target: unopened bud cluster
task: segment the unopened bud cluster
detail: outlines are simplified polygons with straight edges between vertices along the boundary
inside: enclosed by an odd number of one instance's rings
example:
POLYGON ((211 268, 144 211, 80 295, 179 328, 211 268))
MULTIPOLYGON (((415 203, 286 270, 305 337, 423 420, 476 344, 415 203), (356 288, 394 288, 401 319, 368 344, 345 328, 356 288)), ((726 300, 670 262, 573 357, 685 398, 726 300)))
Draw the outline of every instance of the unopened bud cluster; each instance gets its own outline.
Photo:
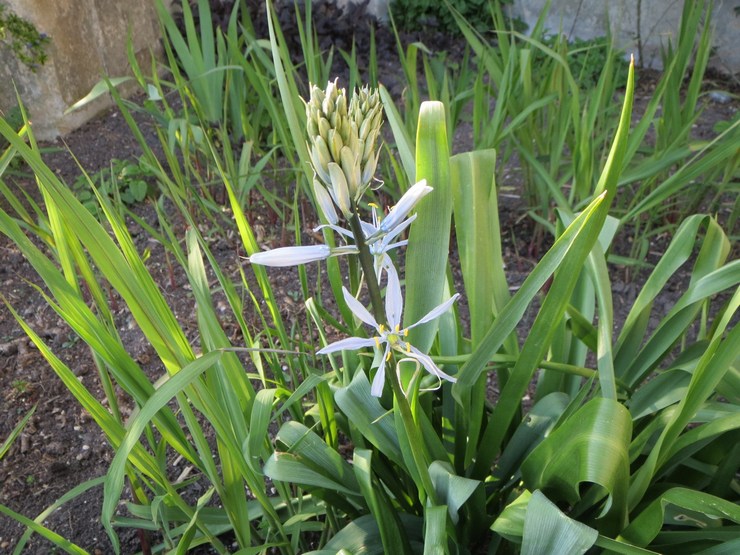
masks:
POLYGON ((377 140, 382 122, 382 108, 377 91, 364 87, 354 93, 348 103, 345 90, 338 88, 336 81, 328 83, 325 91, 313 85, 310 98, 306 105, 307 127, 309 137, 308 146, 315 175, 314 188, 319 206, 330 223, 336 223, 336 215, 332 203, 347 217, 351 216, 353 206, 358 202, 373 179, 379 154, 376 150, 377 140))

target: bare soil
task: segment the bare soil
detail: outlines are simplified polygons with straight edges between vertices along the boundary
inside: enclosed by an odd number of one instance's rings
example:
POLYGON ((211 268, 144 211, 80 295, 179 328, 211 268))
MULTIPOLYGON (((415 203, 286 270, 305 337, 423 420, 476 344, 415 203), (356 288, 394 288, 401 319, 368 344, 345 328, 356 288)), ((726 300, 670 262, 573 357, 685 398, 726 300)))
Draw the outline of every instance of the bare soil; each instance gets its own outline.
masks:
MULTIPOLYGON (((72 488, 89 479, 104 475, 112 458, 112 451, 90 416, 75 401, 4 305, 0 305, 0 441, 8 436, 13 427, 33 405, 37 409, 28 426, 0 464, 0 502, 31 519, 72 488)), ((66 327, 33 284, 40 280, 12 242, 0 235, 0 293, 87 386, 104 398, 95 366, 85 345, 66 327)), ((89 173, 107 168, 113 159, 135 159, 140 149, 118 111, 111 110, 60 141, 44 145, 48 165, 67 183, 73 183, 81 171, 67 148, 89 173)), ((542 253, 532 250, 532 223, 524 214, 524 207, 517 196, 521 186, 513 169, 503 186, 508 193, 501 200, 501 220, 507 269, 512 288, 521 283, 542 253)), ((112 547, 100 524, 102 488, 97 487, 52 513, 44 524, 92 553, 112 553, 112 547)), ((197 334, 193 298, 188 292, 184 275, 172 267, 163 250, 132 223, 137 242, 152 251, 147 264, 189 338, 197 334)), ((119 307, 118 319, 126 348, 155 380, 162 372, 151 349, 141 338, 124 307, 119 307)), ((214 251, 228 274, 239 270, 241 249, 234 233, 214 236, 214 251)), ((725 103, 710 102, 695 130, 697 136, 711 136, 714 122, 730 118, 738 109, 737 101, 725 103)), ((620 269, 614 268, 615 311, 623 316, 640 288, 639 276, 635 281, 622 281, 620 269)), ((270 247, 279 245, 285 236, 278 220, 265 213, 251 213, 252 224, 263 231, 262 243, 270 247)), ((25 528, 0 514, 0 553, 11 553, 25 528)), ((299 290, 294 272, 271 272, 287 311, 293 303, 293 292, 299 290)), ((139 533, 130 530, 119 531, 124 554, 142 550, 139 533)), ((50 553, 51 545, 37 537, 26 548, 25 553, 50 553)), ((11 180, 37 198, 32 177, 20 174, 11 180)), ((157 224, 150 201, 137 206, 135 211, 152 224, 157 224)), ((649 75, 643 81, 637 101, 638 108, 646 103, 652 83, 649 75)), ((666 312, 679 294, 669 292, 655 307, 660 314, 666 312)), ((469 139, 463 132, 456 142, 456 151, 464 150, 469 139)), ((142 119, 140 123, 153 139, 151 123, 142 119)), ((391 76, 398 68, 383 68, 391 76)), ((656 256, 664 245, 656 245, 656 256)), ((124 402, 123 411, 133 408, 124 402)))

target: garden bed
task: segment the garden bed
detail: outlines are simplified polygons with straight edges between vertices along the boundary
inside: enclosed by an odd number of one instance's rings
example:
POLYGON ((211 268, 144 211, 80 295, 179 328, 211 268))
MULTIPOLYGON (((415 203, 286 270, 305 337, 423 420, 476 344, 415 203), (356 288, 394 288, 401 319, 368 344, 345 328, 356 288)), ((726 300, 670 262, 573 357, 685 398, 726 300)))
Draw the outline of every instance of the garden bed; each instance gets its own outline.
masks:
MULTIPOLYGON (((105 474, 113 454, 97 426, 62 385, 39 352, 21 330, 9 310, 1 306, 0 317, 0 438, 6 438, 15 424, 35 404, 36 411, 22 435, 0 463, 0 503, 31 518, 83 481, 105 474)), ((0 293, 86 385, 104 397, 87 347, 70 332, 34 286, 37 276, 12 242, 0 236, 0 293)), ((81 174, 76 161, 90 174, 109 167, 112 160, 136 160, 140 150, 121 114, 115 109, 79 129, 63 141, 45 145, 47 163, 68 185, 81 174), (77 161, 65 151, 68 147, 77 161)), ((517 288, 543 253, 533 240, 533 225, 521 200, 522 184, 515 166, 504 171, 499 202, 506 271, 510 287, 517 288)), ((98 486, 57 510, 45 521, 48 527, 93 553, 111 553, 110 543, 100 523, 102 488, 98 486)), ((137 225, 132 223, 132 233, 139 249, 150 251, 146 264, 189 338, 197 334, 193 297, 184 276, 172 264, 162 248, 137 225)), ((152 348, 145 342, 122 304, 115 316, 126 349, 155 380, 163 371, 152 348)), ((622 322, 643 284, 645 273, 631 274, 629 281, 622 267, 611 267, 616 321, 622 322)), ((209 240, 224 273, 235 276, 244 262, 237 233, 214 233, 209 240)), ((709 100, 693 131, 694 138, 711 138, 715 122, 731 119, 740 106, 737 100, 718 102, 709 100)), ((267 208, 247 214, 255 230, 261 231, 260 245, 271 248, 282 245, 290 236, 267 208)), ((278 298, 288 312, 300 317, 301 308, 295 300, 299 286, 293 269, 271 272, 278 298)), ((24 527, 0 515, 0 553, 10 552, 22 533, 24 527)), ((674 275, 675 287, 656 300, 655 312, 662 315, 668 311, 685 285, 689 273, 674 275)), ((638 95, 635 100, 636 110, 644 109, 655 82, 652 72, 638 72, 638 95)), ((124 554, 140 550, 143 534, 130 530, 120 532, 124 554)), ((147 223, 156 226, 156 215, 150 201, 136 205, 134 211, 147 223)), ((32 178, 20 167, 15 181, 33 196, 35 188, 32 178)), ((651 245, 648 262, 656 260, 670 239, 666 235, 651 245)), ((452 149, 456 152, 470 147, 463 125, 452 149)), ((48 553, 49 545, 35 538, 25 553, 48 553)), ((732 88, 732 82, 707 82, 707 89, 732 88)), ((224 320, 227 335, 238 334, 235 323, 224 320)), ((154 138, 151 122, 143 118, 139 123, 154 138)), ((125 414, 134 408, 125 400, 120 408, 125 414)), ((382 67, 389 76, 395 74, 398 68, 382 67)), ((175 228, 185 234, 183 225, 175 228)))

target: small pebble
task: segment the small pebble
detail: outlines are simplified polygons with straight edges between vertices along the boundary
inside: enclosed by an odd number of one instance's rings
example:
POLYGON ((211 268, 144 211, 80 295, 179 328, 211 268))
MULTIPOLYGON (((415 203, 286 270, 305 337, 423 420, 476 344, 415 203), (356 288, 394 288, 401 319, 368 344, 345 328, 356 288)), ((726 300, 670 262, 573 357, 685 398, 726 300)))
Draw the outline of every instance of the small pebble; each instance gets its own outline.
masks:
POLYGON ((722 104, 725 104, 731 101, 732 97, 729 93, 722 91, 710 91, 709 96, 712 101, 722 104))

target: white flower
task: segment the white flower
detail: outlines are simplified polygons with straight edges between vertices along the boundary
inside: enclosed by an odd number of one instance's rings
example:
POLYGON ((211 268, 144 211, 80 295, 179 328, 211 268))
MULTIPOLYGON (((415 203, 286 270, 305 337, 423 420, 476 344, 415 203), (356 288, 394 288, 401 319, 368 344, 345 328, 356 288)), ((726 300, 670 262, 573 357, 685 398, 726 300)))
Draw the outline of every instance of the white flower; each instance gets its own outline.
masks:
MULTIPOLYGON (((394 242, 395 238, 406 230, 415 219, 416 215, 406 218, 421 198, 434 189, 426 185, 426 180, 421 180, 409 189, 402 197, 397 204, 384 219, 379 220, 375 206, 372 204, 372 223, 360 221, 366 243, 374 258, 375 272, 380 283, 383 270, 387 271, 388 266, 393 264, 387 253, 391 250, 405 245, 409 242, 405 240, 394 242)), ((314 231, 327 227, 354 241, 354 234, 350 231, 337 225, 327 217, 330 223, 326 225, 319 225, 314 231)), ((327 210, 322 205, 322 209, 327 216, 327 210)))
POLYGON ((340 247, 333 249, 325 245, 316 245, 312 246, 302 246, 284 247, 256 253, 248 258, 251 263, 261 265, 275 267, 284 267, 305 264, 326 259, 331 256, 354 253, 358 251, 353 247, 340 247))
POLYGON ((388 233, 401 224, 406 217, 421 199, 434 189, 428 186, 426 180, 422 179, 406 191, 397 204, 393 207, 389 213, 381 222, 378 230, 383 233, 388 233))
POLYGON ((386 362, 390 359, 392 349, 406 357, 416 360, 430 373, 439 378, 455 383, 456 379, 442 371, 433 361, 429 355, 423 353, 405 340, 410 329, 435 319, 451 308, 459 294, 455 294, 449 299, 435 308, 415 323, 403 329, 400 328, 403 306, 400 282, 395 268, 391 265, 387 270, 388 278, 385 302, 387 325, 378 323, 368 310, 343 287, 344 298, 352 312, 363 322, 375 328, 377 335, 371 338, 351 337, 335 342, 319 350, 316 354, 327 354, 345 350, 354 350, 366 347, 372 347, 379 349, 384 346, 378 369, 372 383, 371 391, 372 395, 379 397, 384 387, 386 362))

